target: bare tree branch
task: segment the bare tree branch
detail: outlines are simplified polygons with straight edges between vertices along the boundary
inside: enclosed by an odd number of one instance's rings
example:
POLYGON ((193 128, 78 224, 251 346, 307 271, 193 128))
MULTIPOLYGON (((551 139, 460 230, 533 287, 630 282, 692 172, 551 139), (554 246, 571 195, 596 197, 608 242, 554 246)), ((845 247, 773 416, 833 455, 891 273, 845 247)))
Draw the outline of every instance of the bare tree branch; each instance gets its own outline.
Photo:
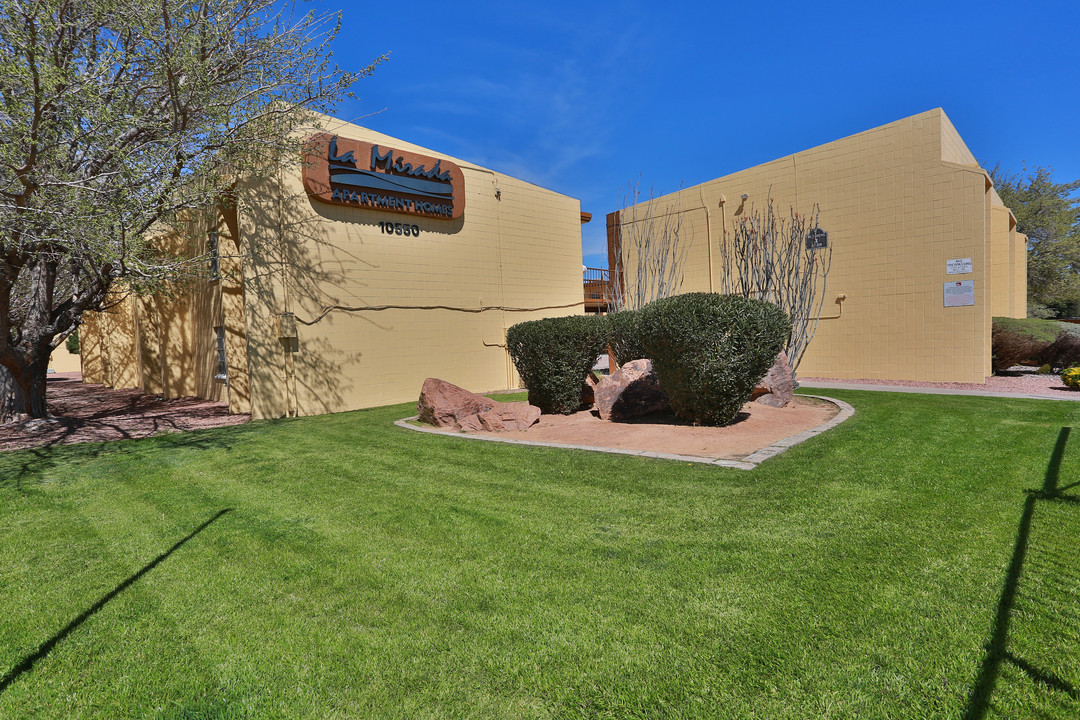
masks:
POLYGON ((641 197, 640 177, 630 182, 619 198, 619 223, 617 229, 617 248, 610 274, 611 280, 605 288, 605 300, 610 311, 640 308, 654 300, 679 294, 683 281, 683 270, 690 241, 684 237, 681 198, 677 192, 675 209, 660 211, 651 188, 647 199, 641 197))
POLYGON ((785 349, 791 369, 795 371, 815 334, 825 295, 828 275, 831 267, 832 248, 816 249, 807 246, 807 238, 811 231, 818 229, 820 209, 815 205, 810 215, 801 215, 791 208, 787 218, 778 215, 770 196, 764 213, 754 208, 741 217, 735 227, 731 240, 720 244, 722 292, 773 302, 788 314, 792 323, 792 331, 785 349))

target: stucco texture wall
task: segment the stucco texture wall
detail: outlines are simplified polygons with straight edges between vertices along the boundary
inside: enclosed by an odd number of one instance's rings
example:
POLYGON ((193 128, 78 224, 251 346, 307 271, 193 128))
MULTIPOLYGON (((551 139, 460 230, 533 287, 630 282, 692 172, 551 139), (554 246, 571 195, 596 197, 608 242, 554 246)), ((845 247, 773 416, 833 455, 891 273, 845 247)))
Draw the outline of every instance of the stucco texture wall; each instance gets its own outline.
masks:
POLYGON ((251 183, 238 188, 238 220, 243 256, 243 297, 251 388, 251 408, 254 418, 317 414, 415 400, 426 377, 436 376, 474 391, 507 389, 520 385, 504 347, 506 328, 513 323, 542 317, 582 313, 580 206, 575 199, 356 126, 329 120, 324 130, 346 137, 443 158, 459 164, 464 174, 465 215, 453 220, 323 203, 305 194, 298 170, 283 171, 276 180, 251 183), (419 228, 419 236, 386 234, 378 223, 406 222, 419 228), (282 338, 281 318, 286 312, 295 315, 296 338, 282 338))
POLYGON ((990 373, 990 318, 993 313, 1021 316, 1026 312, 1022 241, 1010 224, 1011 213, 997 201, 986 173, 979 166, 941 109, 936 109, 699 185, 655 201, 669 210, 680 202, 693 233, 682 290, 721 291, 723 268, 719 244, 728 242, 735 223, 746 213, 763 209, 769 196, 784 215, 790 206, 805 214, 820 206, 820 226, 827 231, 833 254, 821 322, 798 371, 802 376, 980 382, 990 373), (973 280, 975 305, 944 308, 944 282, 973 280), (946 261, 970 257, 972 273, 947 275, 946 261))
POLYGON ((182 231, 160 236, 156 242, 159 248, 189 258, 207 254, 209 230, 219 233, 220 272, 217 278, 210 277, 209 265, 153 295, 117 297, 110 300, 110 307, 101 313, 86 313, 80 331, 83 381, 118 388, 134 387, 169 398, 196 396, 229 403, 231 412, 249 412, 245 342, 231 342, 228 383, 218 374, 217 327, 225 327, 227 337, 245 334, 242 310, 233 298, 241 292, 241 260, 236 248, 234 219, 230 220, 230 210, 225 209, 207 218, 192 218, 182 231))

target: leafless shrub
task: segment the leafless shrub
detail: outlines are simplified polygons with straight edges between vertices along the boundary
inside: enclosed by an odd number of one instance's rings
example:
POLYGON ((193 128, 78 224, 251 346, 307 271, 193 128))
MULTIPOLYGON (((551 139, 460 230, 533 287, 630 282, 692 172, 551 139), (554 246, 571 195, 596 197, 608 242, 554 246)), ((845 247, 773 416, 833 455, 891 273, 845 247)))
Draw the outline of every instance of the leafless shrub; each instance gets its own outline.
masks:
POLYGON ((831 247, 817 249, 806 247, 809 233, 818 229, 820 210, 816 204, 809 215, 799 214, 792 208, 785 219, 776 212, 773 201, 769 198, 764 212, 752 209, 737 221, 731 240, 720 244, 722 285, 722 292, 773 302, 788 314, 792 323, 792 330, 785 350, 793 371, 797 368, 815 334, 824 301, 832 252, 831 247))
POLYGON ((1080 337, 1063 331, 1057 337, 1054 341, 1039 351, 1035 359, 1041 364, 1048 364, 1054 372, 1059 372, 1066 368, 1080 365, 1080 337))
POLYGON ((1022 334, 995 328, 992 337, 992 368, 995 373, 1001 372, 1021 362, 1035 359, 1053 344, 1022 334))
POLYGON ((610 281, 605 292, 605 300, 611 312, 640 308, 654 300, 679 294, 683 281, 683 269, 690 241, 683 233, 683 212, 679 193, 674 194, 675 205, 672 209, 654 202, 656 198, 651 188, 646 199, 641 196, 640 178, 630 182, 619 198, 619 221, 610 281))

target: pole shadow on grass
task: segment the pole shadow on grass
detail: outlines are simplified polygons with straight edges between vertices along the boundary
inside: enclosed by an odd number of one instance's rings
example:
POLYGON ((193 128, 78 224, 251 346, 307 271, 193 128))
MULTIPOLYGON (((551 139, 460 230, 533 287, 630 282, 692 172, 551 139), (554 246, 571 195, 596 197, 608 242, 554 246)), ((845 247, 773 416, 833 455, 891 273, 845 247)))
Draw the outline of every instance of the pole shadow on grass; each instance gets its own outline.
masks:
POLYGON ((43 643, 32 653, 26 656, 0 678, 0 695, 21 675, 30 671, 37 662, 47 656, 55 646, 118 595, 167 558, 177 550, 231 510, 227 508, 218 512, 154 559, 119 584, 112 590, 103 596, 54 635, 43 643))
POLYGON ((986 653, 972 689, 964 715, 964 720, 982 720, 986 717, 1002 664, 1008 661, 1036 682, 1080 701, 1080 689, 1054 674, 1035 666, 1008 650, 1008 630, 1028 547, 1030 532, 1037 501, 1080 503, 1080 497, 1062 493, 1080 484, 1076 482, 1058 488, 1060 467, 1072 427, 1061 427, 1047 469, 1042 488, 1036 491, 1028 491, 1003 589, 998 603, 992 635, 986 645, 986 653))

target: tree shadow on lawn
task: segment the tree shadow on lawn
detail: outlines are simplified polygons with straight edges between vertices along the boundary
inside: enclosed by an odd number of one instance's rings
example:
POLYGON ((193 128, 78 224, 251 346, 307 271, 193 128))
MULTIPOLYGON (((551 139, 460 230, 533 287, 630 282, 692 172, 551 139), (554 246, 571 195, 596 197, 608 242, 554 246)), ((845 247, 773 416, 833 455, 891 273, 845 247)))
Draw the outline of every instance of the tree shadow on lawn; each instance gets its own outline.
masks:
POLYGON ((1033 519, 1038 503, 1062 503, 1074 507, 1080 504, 1080 496, 1064 492, 1080 485, 1080 481, 1058 487, 1060 468, 1071 429, 1062 426, 1050 459, 1042 488, 1038 490, 1028 490, 1016 536, 1013 553, 997 608, 992 635, 985 645, 986 653, 971 691, 964 715, 964 720, 983 720, 986 716, 1004 663, 1011 664, 1036 683, 1066 698, 1080 701, 1080 689, 1052 671, 1027 660, 1009 649, 1009 629, 1017 599, 1020 579, 1027 558, 1033 519))
POLYGON ((63 470, 63 465, 71 465, 100 457, 137 455, 149 451, 156 452, 183 449, 223 449, 228 451, 236 444, 238 436, 250 432, 250 424, 195 430, 152 437, 110 441, 52 445, 26 449, 0 452, 0 489, 11 488, 21 492, 28 483, 51 482, 44 475, 51 470, 63 470))
POLYGON ((112 590, 104 595, 50 638, 44 642, 33 652, 23 658, 0 678, 0 695, 4 692, 15 680, 32 669, 37 662, 49 654, 55 646, 113 599, 171 555, 177 550, 231 510, 231 507, 219 511, 194 530, 119 584, 112 590))

